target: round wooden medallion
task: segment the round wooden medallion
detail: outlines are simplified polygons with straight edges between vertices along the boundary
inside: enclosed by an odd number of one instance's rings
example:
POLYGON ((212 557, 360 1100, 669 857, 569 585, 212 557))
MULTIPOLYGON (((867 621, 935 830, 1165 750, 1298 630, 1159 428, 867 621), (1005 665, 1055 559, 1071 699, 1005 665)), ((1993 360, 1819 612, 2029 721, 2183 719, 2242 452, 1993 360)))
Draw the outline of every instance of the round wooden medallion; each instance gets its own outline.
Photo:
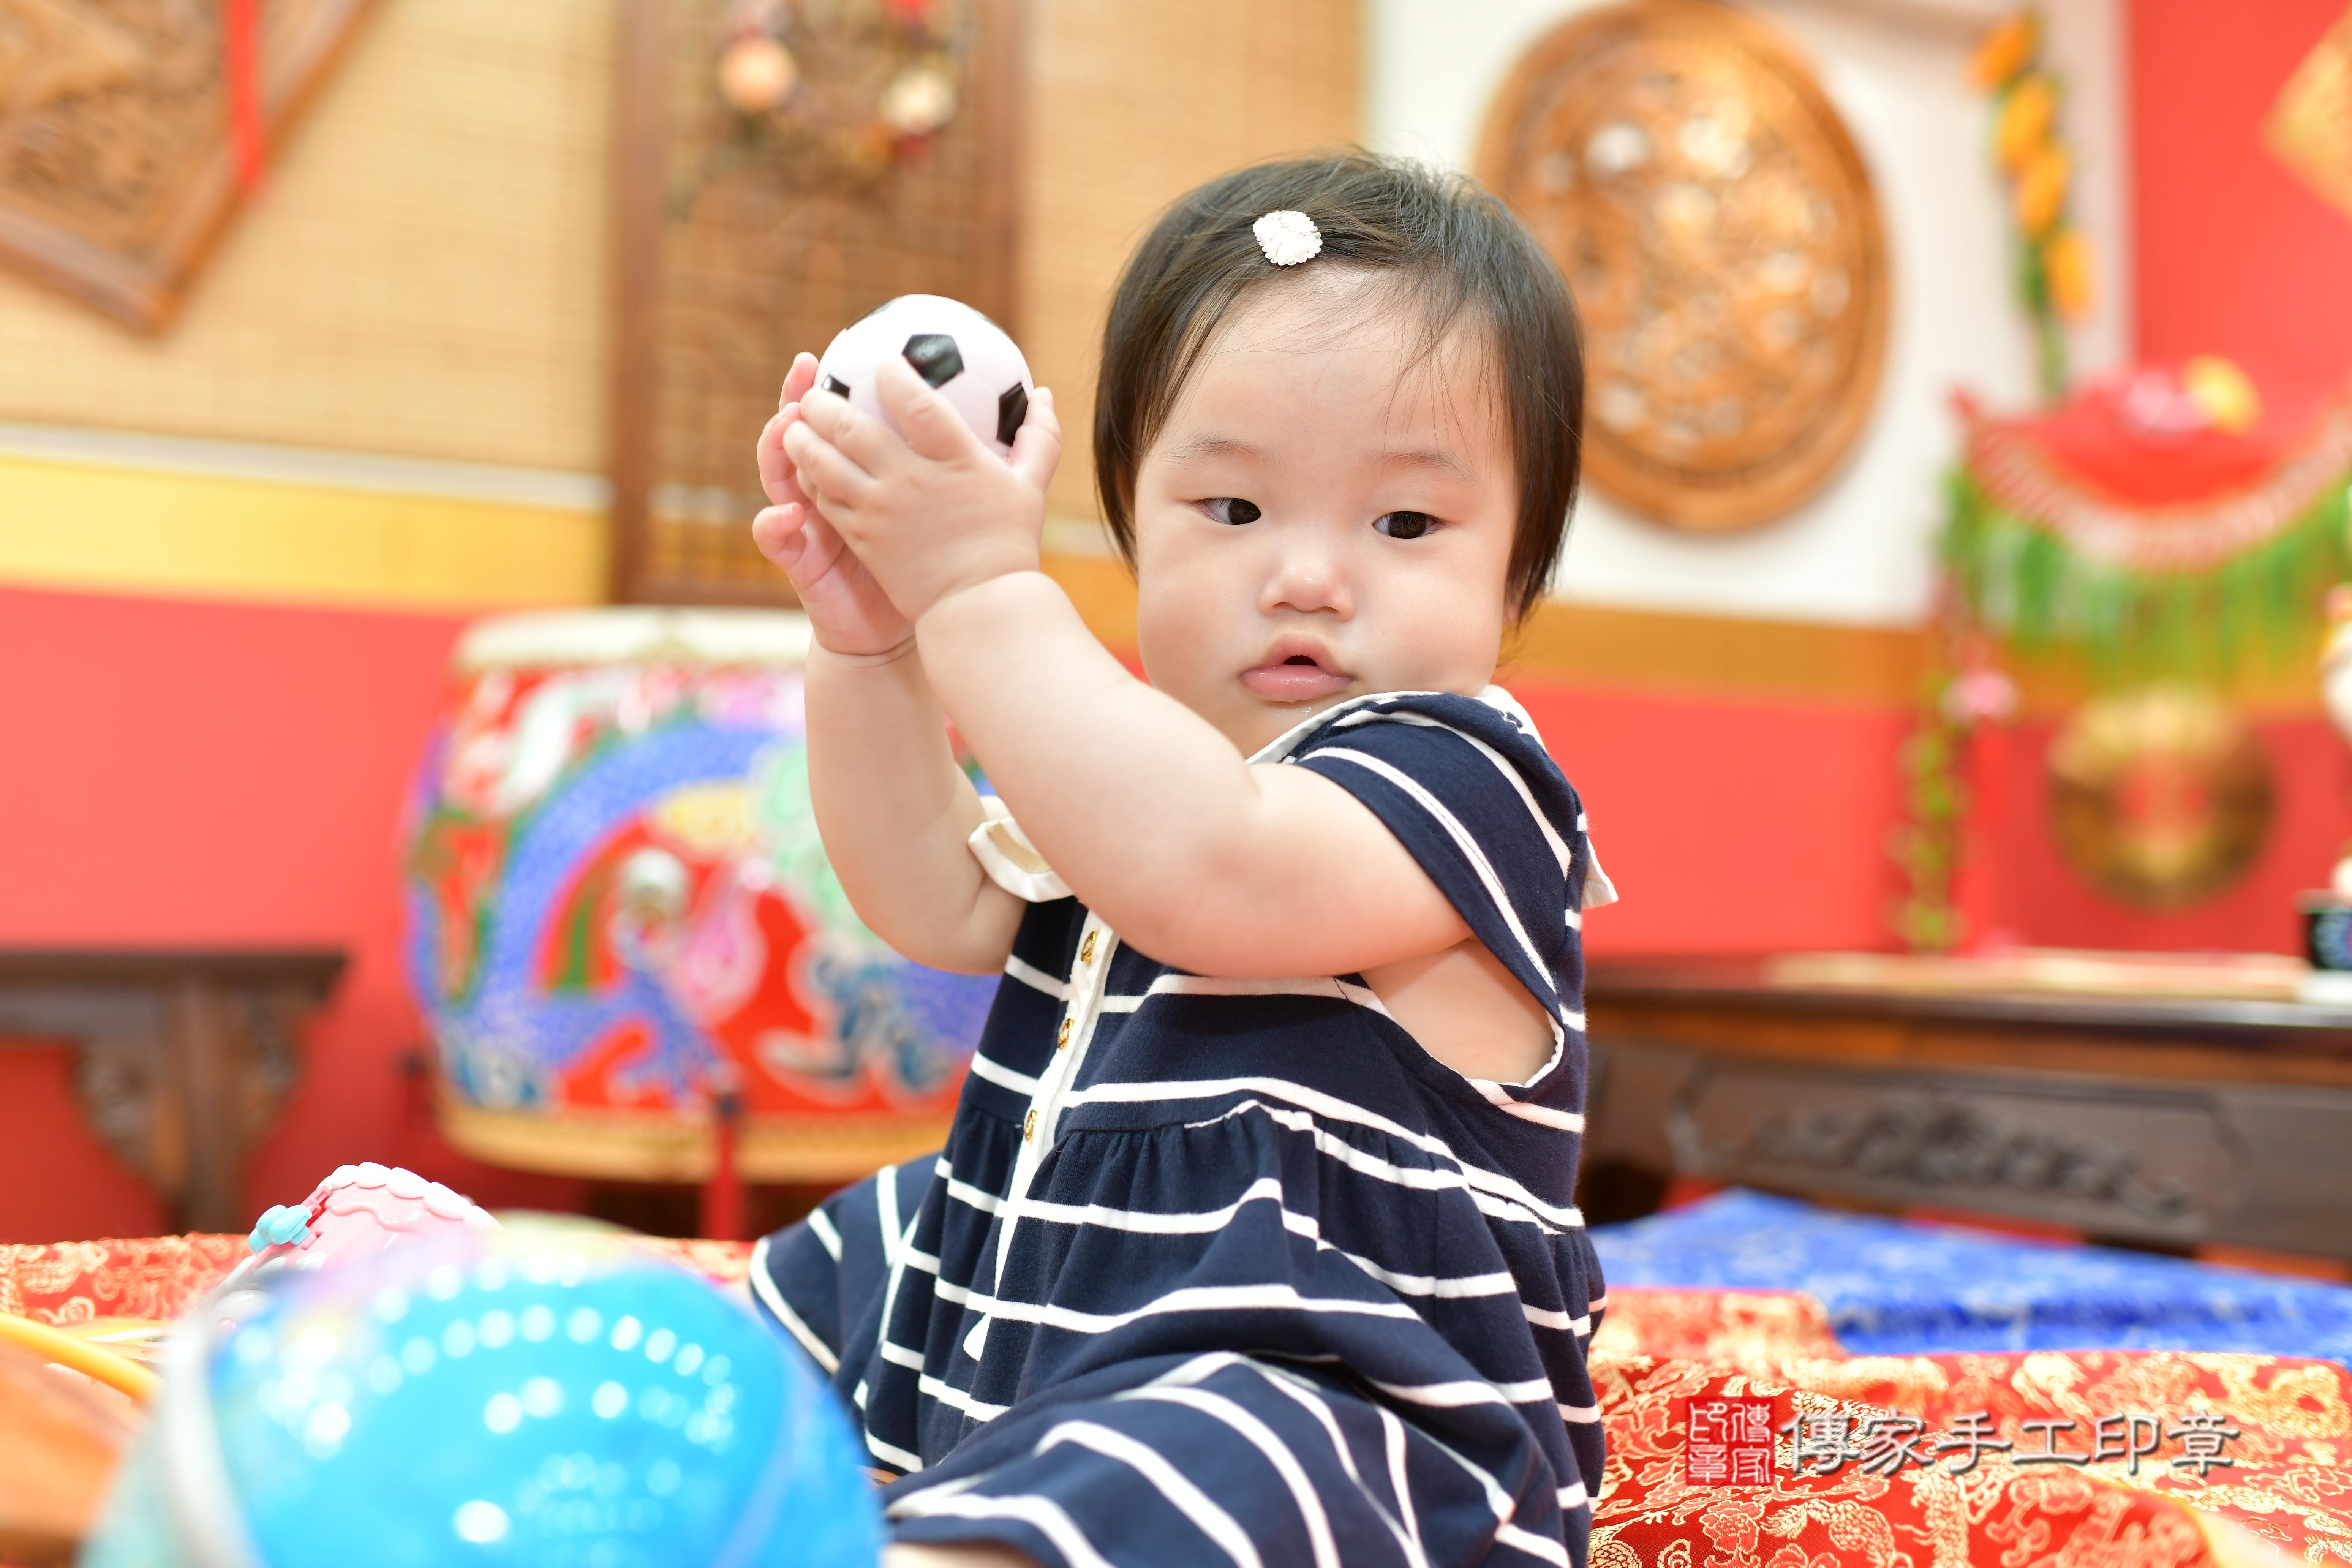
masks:
POLYGON ((1710 0, 1638 0, 1582 14, 1537 42, 1503 87, 1486 122, 1478 174, 1527 221, 1559 262, 1575 295, 1587 335, 1586 473, 1598 488, 1642 514, 1680 528, 1714 532, 1752 526, 1786 513, 1822 486, 1845 456, 1872 409, 1884 360, 1889 287, 1884 232, 1867 174, 1851 136, 1803 61, 1769 26, 1710 0))

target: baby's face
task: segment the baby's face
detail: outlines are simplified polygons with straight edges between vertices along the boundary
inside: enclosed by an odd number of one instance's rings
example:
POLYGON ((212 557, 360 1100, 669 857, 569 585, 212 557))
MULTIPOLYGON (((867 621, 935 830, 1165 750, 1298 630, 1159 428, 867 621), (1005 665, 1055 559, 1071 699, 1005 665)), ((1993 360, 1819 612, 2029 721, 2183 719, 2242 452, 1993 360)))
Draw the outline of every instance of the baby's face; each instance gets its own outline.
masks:
POLYGON ((1386 308, 1358 276, 1332 268, 1257 289, 1229 317, 1138 470, 1134 510, 1141 658, 1150 682, 1205 717, 1247 754, 1317 711, 1357 695, 1403 689, 1475 694, 1492 679, 1507 623, 1506 580, 1518 500, 1507 426, 1475 347, 1456 342, 1416 363, 1420 322, 1414 312, 1386 308))

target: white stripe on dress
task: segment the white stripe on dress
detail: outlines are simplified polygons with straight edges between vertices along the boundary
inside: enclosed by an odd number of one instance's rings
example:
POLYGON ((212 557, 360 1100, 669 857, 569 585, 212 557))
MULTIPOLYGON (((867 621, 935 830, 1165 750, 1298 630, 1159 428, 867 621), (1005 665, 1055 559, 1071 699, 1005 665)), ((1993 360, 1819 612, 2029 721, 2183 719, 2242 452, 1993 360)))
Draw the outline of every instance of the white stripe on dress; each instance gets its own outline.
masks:
MULTIPOLYGON (((1516 1100, 1499 1082, 1474 1078, 1467 1080, 1490 1103, 1508 1114, 1559 1131, 1580 1133, 1585 1130, 1585 1118, 1581 1115, 1516 1100)), ((1581 1014, 1570 1016, 1577 1020, 1574 1026, 1580 1031, 1582 1027, 1581 1014)))
POLYGON ((842 1259, 842 1237, 831 1220, 821 1206, 809 1214, 808 1220, 810 1230, 837 1265, 842 1259))
POLYGON ((1010 1406, 983 1402, 932 1375, 926 1373, 919 1376, 918 1382, 919 1392, 982 1423, 988 1423, 1003 1415, 1010 1406))
POLYGON ((749 1276, 754 1293, 811 1357, 829 1375, 838 1372, 839 1359, 787 1303, 767 1269, 768 1247, 772 1237, 763 1237, 754 1248, 750 1260, 749 1276))
POLYGON ((1332 977, 1269 980, 1251 979, 1244 980, 1183 974, 1161 976, 1145 993, 1106 994, 1097 1005, 1097 1013, 1133 1014, 1153 995, 1175 994, 1217 996, 1301 995, 1344 1001, 1393 1020, 1393 1016, 1370 989, 1332 977))
POLYGON ((941 1278, 936 1289, 939 1299, 973 1312, 1087 1335, 1105 1333, 1150 1317, 1198 1311, 1297 1310, 1307 1313, 1419 1321, 1414 1309, 1399 1300, 1372 1301, 1305 1296, 1286 1283, 1189 1287, 1163 1294, 1140 1307, 1116 1313, 1091 1313, 1051 1303, 1034 1303, 985 1295, 941 1278))
POLYGON ((1181 1514, 1228 1555, 1239 1568, 1264 1568, 1263 1560, 1241 1525, 1160 1453, 1131 1435, 1095 1422, 1073 1419, 1049 1428, 1034 1449, 1038 1455, 1068 1442, 1126 1464, 1146 1480, 1181 1514))
POLYGON ((984 1214, 995 1215, 1002 1205, 997 1195, 956 1178, 949 1177, 944 1184, 950 1197, 984 1214))
POLYGON ((1381 1424, 1392 1491, 1398 1500, 1403 1523, 1419 1553, 1423 1549, 1409 1478, 1404 1426, 1395 1413, 1385 1406, 1378 1406, 1378 1412, 1381 1424))
POLYGON ((876 1436, 868 1428, 863 1435, 868 1451, 886 1464, 890 1465, 909 1475, 920 1472, 923 1467, 919 1457, 907 1450, 897 1447, 876 1436))
POLYGON ((1157 1381, 1165 1382, 1180 1376, 1200 1362, 1214 1361, 1244 1363, 1276 1390, 1308 1412, 1324 1430, 1347 1477, 1386 1525, 1406 1556, 1409 1568, 1431 1568, 1416 1533, 1407 1526, 1412 1522, 1410 1500, 1403 1503, 1406 1519, 1401 1522, 1365 1484, 1351 1450, 1318 1388, 1288 1371, 1227 1353, 1202 1357, 1157 1381))
POLYGON ((1076 1568, 1114 1568, 1096 1549, 1069 1514, 1050 1499, 1026 1494, 991 1497, 959 1492, 943 1495, 930 1491, 919 1491, 896 1501, 885 1511, 894 1520, 949 1517, 974 1520, 1011 1519, 1026 1523, 1038 1530, 1076 1568))
POLYGON ((970 1068, 973 1075, 1024 1096, 1034 1096, 1039 1085, 1036 1078, 1015 1071, 976 1051, 971 1059, 970 1068))
POLYGON ((1430 716, 1402 711, 1382 712, 1366 710, 1343 717, 1332 728, 1349 728, 1373 722, 1397 722, 1450 731, 1486 757, 1512 787, 1530 815, 1557 859, 1563 875, 1570 869, 1573 851, 1560 837, 1528 787, 1519 770, 1486 743, 1471 733, 1430 716))
POLYGON ((1569 1332, 1579 1337, 1589 1336, 1592 1331, 1590 1315, 1571 1316, 1565 1311, 1539 1308, 1522 1301, 1522 1310, 1528 1321, 1538 1326, 1569 1332))
MULTIPOLYGON (((1549 975, 1549 963, 1535 947, 1519 921, 1517 909, 1481 846, 1454 814, 1419 782, 1381 758, 1348 748, 1323 748, 1310 754, 1313 759, 1329 758, 1351 763, 1375 773, 1406 795, 1448 834, 1473 868, 1487 894, 1512 933, 1538 979, 1549 975)), ((1556 993, 1551 1005, 1556 1012, 1559 1005, 1556 993)))
POLYGON ((1056 1000, 1067 1001, 1068 987, 1066 983, 1013 955, 1008 955, 1004 967, 1006 975, 1056 1000))
POLYGON ((1120 1399, 1154 1400, 1190 1407, 1226 1425, 1260 1450, 1289 1490, 1304 1521, 1317 1568, 1342 1568, 1328 1518, 1302 1464, 1275 1432, 1245 1407, 1220 1394, 1191 1386, 1149 1386, 1115 1396, 1120 1399))
POLYGON ((1398 1384, 1368 1378, 1364 1381, 1386 1394, 1409 1403, 1432 1408, 1456 1408, 1498 1403, 1510 1405, 1556 1403, 1557 1390, 1547 1377, 1501 1384, 1480 1380, 1461 1380, 1423 1384, 1398 1384))
MULTIPOLYGON (((1290 1081, 1253 1076, 1223 1079, 1104 1083, 1071 1094, 1064 1104, 1161 1102, 1189 1099, 1206 1099, 1232 1093, 1263 1094, 1292 1103, 1310 1114, 1371 1129, 1449 1161, 1454 1171, 1433 1170, 1424 1173, 1364 1156, 1386 1171, 1397 1173, 1398 1184, 1429 1188, 1448 1188, 1465 1184, 1512 1201, 1563 1229, 1581 1229, 1584 1221, 1578 1208, 1549 1204, 1515 1180, 1462 1160, 1444 1140, 1412 1131, 1391 1121, 1314 1089, 1290 1081), (1440 1180, 1406 1179, 1410 1175, 1440 1180)), ((1254 1108, 1266 1111, 1286 1126, 1293 1125, 1262 1102, 1252 1099, 1187 1127, 1203 1127, 1254 1108)))
POLYGON ((1497 1523, 1496 1541, 1561 1568, 1570 1568, 1565 1544, 1558 1539, 1537 1535, 1516 1523, 1516 1503, 1491 1474, 1430 1433, 1423 1432, 1423 1440, 1476 1480, 1497 1523))

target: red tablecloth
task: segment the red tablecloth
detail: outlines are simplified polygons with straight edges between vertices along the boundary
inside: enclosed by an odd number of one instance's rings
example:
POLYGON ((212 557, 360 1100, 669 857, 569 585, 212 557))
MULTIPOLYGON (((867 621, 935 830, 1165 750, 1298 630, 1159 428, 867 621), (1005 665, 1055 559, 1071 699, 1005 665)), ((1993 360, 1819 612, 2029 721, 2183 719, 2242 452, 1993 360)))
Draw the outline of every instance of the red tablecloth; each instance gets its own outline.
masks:
MULTIPOLYGON (((2352 1563, 2352 1377, 2333 1363, 2242 1353, 2087 1352, 1851 1357, 1842 1352, 1817 1301, 1797 1293, 1619 1289, 1591 1358, 1610 1442, 1609 1470, 1595 1510, 1591 1568, 2189 1568, 2200 1564, 2352 1563), (1847 1462, 1832 1476, 1791 1475, 1789 1436, 1779 1437, 1769 1485, 1698 1485, 1685 1479, 1688 1402, 1719 1397, 1773 1400, 1775 1416, 1914 1416, 1933 1435, 1976 1411, 2012 1440, 2026 1420, 2075 1420, 2061 1447, 2084 1447, 2095 1419, 2114 1411, 2150 1411, 2168 1421, 2215 1413, 2240 1434, 2226 1447, 2232 1465, 2199 1474, 2171 1465, 2178 1443, 2137 1464, 2021 1466, 2011 1454, 1989 1453, 1966 1475, 1907 1463, 1884 1474, 1847 1462)), ((0 1247, 0 1309, 62 1326, 103 1318, 167 1319, 183 1310, 245 1255, 242 1237, 198 1236, 0 1247)), ((741 1278, 750 1250, 743 1244, 647 1240, 646 1245, 719 1280, 741 1278)))

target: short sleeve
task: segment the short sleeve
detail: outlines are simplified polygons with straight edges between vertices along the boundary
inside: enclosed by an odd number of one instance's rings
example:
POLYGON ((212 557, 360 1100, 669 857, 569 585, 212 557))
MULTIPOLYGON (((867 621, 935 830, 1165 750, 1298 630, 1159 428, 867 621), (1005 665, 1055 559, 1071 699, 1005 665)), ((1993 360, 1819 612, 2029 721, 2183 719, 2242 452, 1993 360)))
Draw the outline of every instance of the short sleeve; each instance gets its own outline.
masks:
POLYGON ((1524 714, 1497 690, 1498 702, 1450 694, 1416 693, 1381 698, 1350 709, 1303 738, 1285 760, 1331 778, 1370 809, 1406 847, 1476 936, 1566 1029, 1580 1028, 1581 958, 1579 933, 1589 890, 1604 902, 1615 895, 1593 871, 1580 803, 1524 714))

